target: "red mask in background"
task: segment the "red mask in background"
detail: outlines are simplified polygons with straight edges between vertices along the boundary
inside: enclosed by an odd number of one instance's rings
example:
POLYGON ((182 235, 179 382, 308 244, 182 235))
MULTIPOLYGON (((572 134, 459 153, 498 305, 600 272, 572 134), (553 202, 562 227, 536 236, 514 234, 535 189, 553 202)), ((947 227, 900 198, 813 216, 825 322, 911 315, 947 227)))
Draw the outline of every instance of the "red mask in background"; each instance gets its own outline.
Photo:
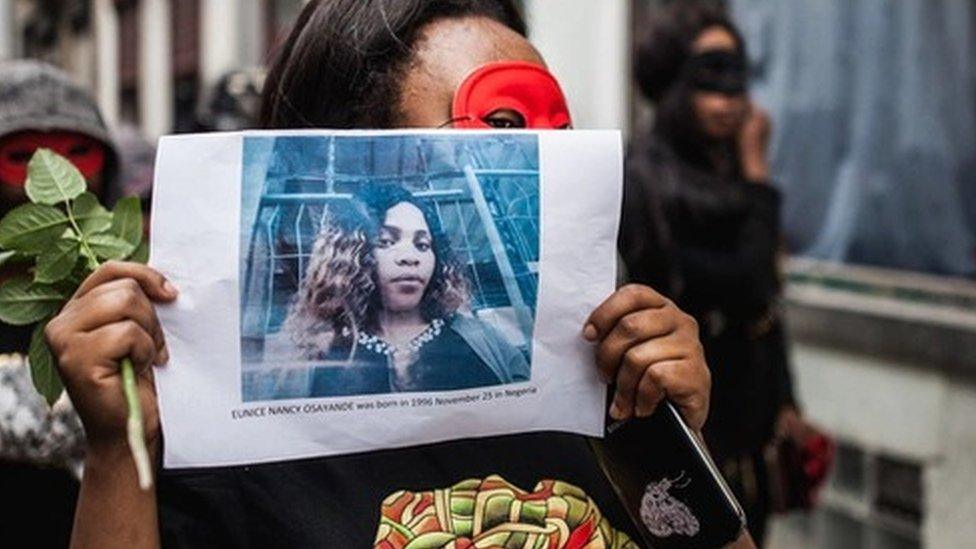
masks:
MULTIPOLYGON (((523 127, 529 129, 566 129, 571 127, 571 119, 564 95, 556 79, 542 66, 522 61, 499 61, 480 66, 467 77, 456 91, 454 96, 452 118, 455 128, 482 129, 504 127, 491 123, 492 115, 501 111, 512 111, 521 117, 523 125, 513 124, 513 127, 523 127)), ((501 121, 509 118, 500 116, 501 121)))
POLYGON ((38 131, 23 131, 0 138, 0 183, 16 187, 23 187, 27 176, 27 165, 34 152, 39 148, 47 148, 69 159, 79 170, 87 181, 91 181, 101 173, 105 165, 106 151, 104 145, 98 140, 83 134, 67 131, 42 132, 38 131))

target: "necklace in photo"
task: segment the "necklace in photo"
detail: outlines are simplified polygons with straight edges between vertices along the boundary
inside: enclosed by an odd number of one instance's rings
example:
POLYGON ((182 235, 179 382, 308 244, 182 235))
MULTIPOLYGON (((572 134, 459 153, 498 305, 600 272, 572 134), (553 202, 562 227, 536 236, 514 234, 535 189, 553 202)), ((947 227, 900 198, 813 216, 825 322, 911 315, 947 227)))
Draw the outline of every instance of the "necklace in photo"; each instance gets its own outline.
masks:
POLYGON ((364 332, 359 332, 357 340, 358 344, 363 346, 372 351, 382 355, 391 356, 399 352, 408 352, 412 354, 419 352, 422 347, 440 334, 444 324, 443 319, 434 319, 426 329, 410 340, 405 348, 399 348, 389 343, 378 336, 364 332))

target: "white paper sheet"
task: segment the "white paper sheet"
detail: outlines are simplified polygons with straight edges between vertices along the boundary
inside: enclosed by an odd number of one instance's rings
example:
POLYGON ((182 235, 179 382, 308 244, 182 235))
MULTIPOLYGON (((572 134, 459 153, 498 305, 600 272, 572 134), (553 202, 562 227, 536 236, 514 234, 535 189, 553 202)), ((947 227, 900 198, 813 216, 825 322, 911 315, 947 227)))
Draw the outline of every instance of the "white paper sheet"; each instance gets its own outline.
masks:
MULTIPOLYGON (((158 150, 153 206, 151 265, 169 277, 181 292, 175 304, 158 308, 172 360, 156 374, 167 468, 206 467, 324 456, 474 437, 553 429, 598 436, 603 434, 605 387, 598 379, 591 345, 579 336, 588 313, 614 290, 621 181, 621 139, 617 131, 561 131, 543 132, 293 131, 228 133, 163 137, 158 150), (377 273, 371 312, 352 322, 356 331, 325 318, 330 343, 311 349, 296 344, 295 331, 300 288, 311 288, 328 227, 340 227, 364 188, 392 184, 412 192, 432 234, 436 218, 451 253, 438 249, 434 268, 422 291, 425 304, 449 255, 464 276, 466 302, 434 313, 424 309, 426 330, 394 352, 368 350, 369 335, 382 337, 383 315, 417 292, 410 281, 385 284, 377 273), (390 366, 389 389, 375 392, 387 377, 363 376, 371 394, 343 394, 336 381, 351 371, 375 372, 380 364, 390 366), (459 366, 434 351, 454 348, 474 358, 459 366), (467 387, 477 375, 499 377, 496 383, 467 387), (485 358, 486 350, 507 356, 503 362, 485 358), (327 365, 353 363, 368 369, 352 370, 327 365), (422 376, 417 369, 425 359, 433 365, 422 376), (394 365, 407 363, 403 379, 394 365)), ((383 241, 359 259, 382 272, 377 249, 396 249, 402 241, 383 241)), ((426 244, 403 240, 418 257, 430 257, 426 244)), ((399 225, 388 209, 382 224, 399 225)), ((395 265, 424 264, 409 257, 395 265)))

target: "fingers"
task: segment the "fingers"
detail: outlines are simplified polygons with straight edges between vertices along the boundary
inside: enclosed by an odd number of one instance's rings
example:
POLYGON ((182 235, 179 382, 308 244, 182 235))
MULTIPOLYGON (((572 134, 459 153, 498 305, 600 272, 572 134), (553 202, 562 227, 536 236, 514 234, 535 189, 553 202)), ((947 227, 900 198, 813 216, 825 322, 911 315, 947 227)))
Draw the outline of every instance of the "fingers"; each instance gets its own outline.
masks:
POLYGON ((661 384, 661 380, 657 378, 659 372, 651 365, 645 365, 621 368, 620 372, 617 377, 617 382, 610 410, 610 414, 613 419, 620 420, 626 419, 634 415, 635 406, 642 411, 651 410, 646 415, 653 411, 659 401, 664 398, 666 394, 661 384))
POLYGON ((616 389, 611 414, 614 419, 623 419, 632 415, 643 417, 651 414, 665 392, 664 380, 657 376, 658 370, 653 367, 657 363, 678 361, 691 358, 690 354, 695 350, 696 342, 688 342, 684 336, 675 334, 668 337, 646 341, 630 348, 625 354, 616 377, 616 389))
POLYGON ((642 285, 632 284, 623 287, 616 291, 592 312, 585 325, 583 335, 589 342, 604 338, 617 324, 621 318, 631 313, 644 309, 662 308, 671 303, 665 297, 648 287, 642 285))
POLYGON ((710 378, 706 372, 696 371, 694 363, 683 360, 672 360, 656 363, 645 369, 641 375, 639 382, 628 381, 627 385, 618 384, 611 407, 611 415, 614 419, 623 420, 632 416, 643 417, 650 416, 666 397, 678 408, 682 416, 693 430, 700 430, 704 424, 708 411, 708 395, 710 388, 710 378))
POLYGON ((711 380, 699 339, 699 329, 696 321, 658 293, 645 286, 633 285, 623 288, 611 296, 591 314, 584 329, 584 338, 599 342, 595 350, 598 367, 606 380, 616 384, 610 414, 614 419, 623 420, 635 415, 643 417, 651 414, 665 397, 675 403, 688 423, 698 430, 703 425, 707 413, 711 380))
POLYGON ((114 280, 128 278, 136 281, 148 297, 155 301, 169 302, 177 297, 177 290, 163 275, 150 267, 138 263, 110 261, 105 263, 85 280, 74 294, 73 299, 78 299, 99 286, 114 280))
POLYGON ((140 372, 154 363, 157 353, 157 349, 154 339, 139 324, 131 320, 126 320, 104 326, 90 333, 94 345, 100 347, 99 356, 109 357, 117 361, 127 357, 131 359, 137 372, 140 372))
POLYGON ((698 431, 703 427, 708 414, 711 383, 711 376, 704 360, 687 360, 659 363, 654 366, 656 379, 665 390, 668 398, 678 409, 684 419, 693 430, 698 431))
POLYGON ((134 320, 124 320, 103 326, 89 333, 83 334, 76 333, 65 337, 63 333, 50 334, 48 338, 58 355, 58 366, 66 380, 77 379, 81 380, 89 378, 93 379, 119 375, 117 366, 106 367, 127 357, 131 359, 137 371, 142 371, 155 362, 158 354, 157 347, 152 337, 134 320), (98 364, 101 368, 92 368, 98 364))
MULTIPOLYGON (((623 316, 598 345, 596 355, 598 367, 605 380, 612 380, 618 368, 623 366, 629 362, 642 361, 641 370, 654 361, 652 355, 659 355, 662 347, 670 348, 672 345, 661 345, 653 342, 675 333, 679 326, 677 315, 672 314, 665 308, 640 310, 623 316)), ((679 358, 665 355, 663 358, 679 358)))
POLYGON ((60 320, 68 330, 82 332, 89 332, 102 326, 125 320, 134 320, 153 338, 158 352, 165 349, 164 336, 154 307, 138 282, 130 278, 123 278, 109 281, 94 288, 80 298, 73 300, 66 305, 60 320))

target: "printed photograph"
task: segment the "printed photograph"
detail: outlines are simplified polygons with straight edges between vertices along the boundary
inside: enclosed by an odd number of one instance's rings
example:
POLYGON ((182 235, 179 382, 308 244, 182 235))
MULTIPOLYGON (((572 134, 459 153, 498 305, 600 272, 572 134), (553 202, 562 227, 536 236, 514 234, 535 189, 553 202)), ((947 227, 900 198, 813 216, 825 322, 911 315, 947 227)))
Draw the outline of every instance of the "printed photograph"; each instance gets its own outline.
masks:
POLYGON ((248 137, 244 138, 241 231, 241 337, 242 397, 244 401, 460 390, 527 381, 531 376, 531 347, 538 281, 539 241, 539 167, 536 135, 493 135, 419 134, 394 136, 310 136, 248 137))

